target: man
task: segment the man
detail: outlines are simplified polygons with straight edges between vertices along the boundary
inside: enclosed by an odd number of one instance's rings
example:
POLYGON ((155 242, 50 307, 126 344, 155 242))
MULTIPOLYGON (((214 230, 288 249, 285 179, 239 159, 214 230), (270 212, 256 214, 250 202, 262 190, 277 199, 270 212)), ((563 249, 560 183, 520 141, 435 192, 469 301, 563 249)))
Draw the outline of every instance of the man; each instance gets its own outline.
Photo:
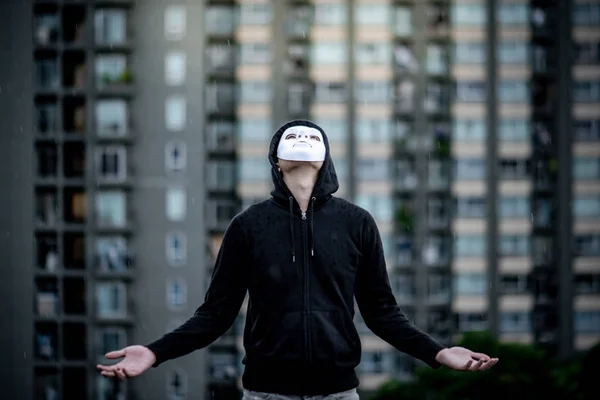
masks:
POLYGON ((445 348, 414 326, 400 310, 390 287, 380 236, 374 220, 368 211, 331 195, 338 190, 338 183, 325 132, 311 121, 298 120, 287 123, 276 132, 271 142, 269 155, 274 185, 271 199, 255 204, 233 218, 224 236, 205 301, 186 323, 147 346, 132 346, 107 354, 108 359, 125 358, 114 366, 98 366, 104 376, 124 378, 140 375, 149 368, 207 346, 227 331, 234 322, 248 290, 249 300, 244 334, 245 366, 242 380, 245 400, 269 399, 273 400, 300 399, 310 395, 323 400, 357 400, 358 379, 355 370, 361 359, 360 338, 353 323, 355 298, 366 325, 376 334, 399 350, 420 359, 435 369, 443 364, 454 369, 480 371, 491 367, 499 360, 459 347, 445 348))

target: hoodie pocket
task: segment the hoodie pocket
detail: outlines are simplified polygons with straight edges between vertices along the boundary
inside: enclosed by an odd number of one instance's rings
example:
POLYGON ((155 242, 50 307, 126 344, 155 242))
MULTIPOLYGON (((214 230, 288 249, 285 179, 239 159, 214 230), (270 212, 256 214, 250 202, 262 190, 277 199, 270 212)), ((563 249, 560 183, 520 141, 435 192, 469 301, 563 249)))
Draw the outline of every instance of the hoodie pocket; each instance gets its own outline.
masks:
POLYGON ((334 365, 338 367, 354 367, 359 363, 361 350, 360 345, 360 339, 354 330, 353 322, 349 325, 345 323, 343 314, 337 311, 312 310, 310 316, 310 338, 312 357, 313 363, 317 363, 320 365, 334 365))
POLYGON ((267 320, 259 318, 255 321, 250 334, 251 339, 247 349, 249 357, 259 359, 264 362, 297 362, 303 359, 304 351, 304 334, 301 311, 296 311, 283 314, 280 319, 275 320, 270 318, 267 320))

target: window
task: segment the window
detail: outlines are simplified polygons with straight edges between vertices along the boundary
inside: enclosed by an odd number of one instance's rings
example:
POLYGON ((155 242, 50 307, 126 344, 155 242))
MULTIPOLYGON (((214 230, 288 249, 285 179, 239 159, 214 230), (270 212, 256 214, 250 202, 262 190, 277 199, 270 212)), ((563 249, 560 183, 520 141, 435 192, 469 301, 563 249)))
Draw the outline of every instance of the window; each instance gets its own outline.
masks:
POLYGON ((385 159, 377 158, 372 158, 364 159, 358 159, 358 179, 363 182, 373 180, 377 181, 388 180, 390 175, 389 170, 389 160, 385 159))
POLYGON ((187 289, 186 282, 182 279, 177 278, 175 279, 171 279, 166 283, 167 297, 167 304, 170 309, 174 311, 178 311, 182 309, 186 306, 187 298, 187 289))
POLYGON ((426 66, 428 74, 445 74, 447 71, 448 59, 447 61, 446 47, 441 45, 435 44, 428 44, 426 52, 426 66))
POLYGON ((125 328, 111 328, 100 328, 97 332, 97 345, 98 353, 97 355, 99 359, 104 359, 104 355, 109 352, 117 350, 127 346, 127 336, 125 328))
POLYGON ((127 296, 125 283, 120 282, 104 282, 96 284, 96 312, 98 317, 103 318, 122 318, 127 316, 127 296))
POLYGON ((258 42, 244 42, 239 45, 239 59, 241 64, 263 64, 272 62, 273 51, 272 47, 270 43, 258 42))
POLYGON ((36 126, 37 130, 37 133, 50 134, 55 133, 58 129, 58 108, 56 104, 37 104, 37 122, 36 126))
MULTIPOLYGON (((317 120, 317 124, 323 128, 327 135, 329 142, 345 142, 348 136, 347 129, 347 125, 346 120, 328 119, 326 120, 317 120)), ((361 128, 357 128, 357 132, 359 132, 361 128)), ((357 134, 360 141, 360 133, 357 134)))
POLYGON ((575 156, 573 161, 573 176, 575 180, 595 180, 600 179, 600 158, 596 158, 584 157, 575 156))
POLYGON ((210 73, 220 73, 233 71, 235 64, 235 52, 233 47, 220 44, 208 44, 205 51, 206 57, 205 59, 207 67, 210 73))
POLYGON ((486 160, 482 159, 474 158, 462 158, 454 160, 454 172, 456 180, 476 180, 485 179, 486 175, 486 160))
POLYGON ((165 101, 165 121, 167 130, 172 131, 182 131, 186 124, 186 100, 184 96, 180 95, 169 95, 165 101))
POLYGON ((182 265, 186 262, 187 258, 187 235, 183 232, 178 231, 175 231, 167 233, 166 238, 166 258, 169 264, 173 266, 178 266, 182 265))
POLYGON ((127 121, 128 110, 126 101, 122 100, 99 100, 96 105, 96 129, 99 136, 122 136, 126 135, 128 130, 127 121))
POLYGON ((235 25, 235 11, 234 7, 226 5, 208 5, 206 9, 204 23, 207 35, 218 35, 227 36, 233 33, 235 25))
POLYGON ((392 51, 390 43, 380 42, 375 43, 358 43, 354 45, 355 57, 356 63, 360 65, 365 64, 382 64, 389 65, 391 62, 392 51))
POLYGON ((574 252, 577 256, 584 257, 591 257, 600 255, 600 234, 587 234, 585 235, 576 235, 574 241, 574 252))
POLYGON ((432 236, 427 239, 424 246, 422 256, 423 262, 427 265, 434 265, 449 263, 449 259, 451 247, 451 243, 450 238, 446 237, 432 236))
POLYGON ((427 276, 427 296, 429 301, 433 301, 446 302, 450 300, 451 292, 451 279, 449 274, 432 273, 427 276))
POLYGON ((531 213, 530 201, 528 197, 500 197, 498 204, 498 208, 499 216, 503 218, 529 218, 531 213))
POLYGON ((185 189, 181 188, 168 188, 166 191, 166 215, 168 220, 173 221, 181 221, 185 218, 186 212, 186 193, 185 189))
POLYGON ((505 64, 527 64, 529 61, 529 50, 528 46, 526 42, 518 41, 504 41, 499 44, 498 49, 498 56, 500 63, 505 64))
POLYGON ((185 142, 178 140, 172 140, 167 142, 165 146, 165 167, 167 171, 176 172, 180 172, 186 170, 187 158, 187 153, 186 146, 185 142))
POLYGON ((456 87, 456 98, 458 102, 482 102, 486 100, 486 86, 484 82, 476 82, 458 81, 456 87))
POLYGON ((127 29, 127 18, 125 10, 114 8, 116 9, 97 9, 95 15, 95 38, 97 44, 106 45, 118 45, 126 43, 127 29))
POLYGON ((340 103, 346 101, 347 97, 347 90, 344 82, 329 82, 317 81, 315 85, 315 90, 314 101, 317 103, 340 103))
POLYGON ((395 370, 394 365, 394 357, 393 353, 388 352, 376 351, 363 351, 361 359, 361 363, 358 368, 361 373, 366 374, 384 374, 391 373, 395 370))
POLYGON ((460 4, 453 4, 451 11, 452 24, 457 27, 464 27, 481 25, 485 25, 487 21, 486 18, 486 12, 484 4, 470 4, 468 3, 464 4, 458 3, 460 4))
POLYGON ((358 117, 356 125, 356 135, 359 142, 364 143, 384 143, 389 142, 391 136, 392 122, 388 119, 379 119, 362 117, 358 117))
POLYGON ((531 136, 531 129, 529 120, 511 120, 501 119, 499 123, 498 129, 499 139, 502 141, 528 141, 531 136))
POLYGON ((168 86, 180 86, 184 84, 186 79, 187 61, 187 57, 185 52, 179 51, 171 51, 166 54, 165 59, 165 81, 168 86))
POLYGON ((390 196, 375 195, 359 194, 356 200, 356 204, 370 212, 376 220, 381 221, 391 221, 393 217, 393 209, 392 200, 390 196))
POLYGON ((36 15, 35 28, 35 35, 37 43, 44 45, 52 44, 57 42, 58 36, 58 26, 59 24, 58 15, 50 13, 45 13, 36 15))
POLYGON ((123 181, 127 175, 127 169, 126 148, 123 146, 104 146, 96 148, 96 175, 98 179, 114 181, 123 181))
POLYGON ((97 192, 95 199, 96 215, 96 222, 101 226, 120 227, 124 227, 126 223, 126 196, 124 192, 120 191, 106 191, 102 192, 97 192))
POLYGON ((523 81, 504 81, 499 83, 498 92, 498 97, 501 102, 529 102, 529 90, 527 82, 523 81))
POLYGON ((575 278, 575 290, 577 294, 600 294, 600 274, 578 274, 575 278))
MULTIPOLYGON (((235 127, 234 122, 222 120, 218 121, 210 121, 206 126, 206 144, 209 150, 218 151, 230 151, 234 149, 235 145, 234 131, 235 127)), ((244 121, 240 121, 240 125, 244 125, 244 121)), ((237 129, 242 129, 239 125, 237 129)))
POLYGON ((484 197, 458 197, 455 201, 455 209, 456 217, 461 218, 483 218, 486 214, 486 201, 484 197))
POLYGON ((442 189, 447 187, 449 183, 450 171, 449 163, 443 160, 430 159, 428 162, 428 184, 429 188, 434 189, 442 189))
MULTIPOLYGON (((107 379, 104 376, 98 375, 96 382, 97 397, 95 398, 98 400, 106 400, 121 399, 125 398, 126 394, 125 383, 119 380, 112 379, 107 379)), ((104 362, 104 359, 101 361, 104 362)))
POLYGON ((389 82, 365 81, 359 81, 356 86, 356 92, 355 94, 357 102, 361 102, 365 103, 374 102, 379 103, 384 102, 388 102, 391 98, 392 94, 390 88, 389 82))
POLYGON ((397 111, 404 113, 409 113, 413 110, 415 89, 415 85, 412 81, 408 80, 404 80, 397 83, 395 89, 395 93, 396 107, 397 111))
POLYGON ((574 316, 574 328, 577 333, 600 333, 600 311, 575 311, 574 316))
POLYGON ((484 120, 462 119, 455 119, 453 122, 453 140, 462 141, 482 141, 486 139, 487 133, 487 122, 484 120))
POLYGON ((393 32, 398 36, 403 37, 407 37, 411 35, 413 31, 412 10, 410 6, 401 5, 396 7, 394 11, 393 32))
POLYGON ((500 4, 498 8, 498 23, 505 25, 527 25, 529 22, 529 9, 528 4, 522 3, 509 3, 505 4, 500 4))
POLYGON ((485 295, 487 292, 488 283, 487 281, 487 277, 485 273, 457 273, 454 277, 454 293, 457 295, 485 295))
POLYGON ((168 400, 184 400, 187 396, 188 391, 187 388, 187 374, 182 370, 178 369, 174 369, 169 372, 167 380, 168 388, 167 386, 168 400))
POLYGON ((454 254, 458 257, 484 257, 487 250, 486 235, 456 235, 454 242, 454 254))
POLYGON ((575 26, 596 26, 600 25, 600 3, 588 2, 578 2, 572 5, 573 22, 575 26))
POLYGON ((185 37, 186 33, 186 7, 183 5, 170 5, 166 7, 164 17, 164 35, 167 40, 177 41, 181 40, 185 37))
POLYGON ((271 101, 272 91, 272 86, 270 81, 241 81, 239 84, 239 102, 256 103, 265 103, 271 101))
POLYGON ((486 48, 485 44, 481 42, 468 41, 461 41, 454 44, 454 63, 458 65, 481 64, 485 63, 487 57, 486 54, 486 48))
POLYGON ((399 73, 413 73, 417 71, 419 67, 419 63, 416 58, 413 51, 409 45, 402 44, 394 46, 394 64, 399 73))
POLYGON ((512 180, 527 179, 529 176, 529 163, 527 159, 500 159, 499 162, 499 169, 498 174, 500 175, 500 179, 508 180, 512 180))
POLYGON ((273 9, 272 5, 268 2, 260 3, 241 3, 239 6, 239 11, 240 15, 239 19, 239 23, 245 25, 267 25, 271 23, 273 16, 273 9))
POLYGON ((108 236, 104 237, 98 237, 96 240, 96 264, 99 271, 106 272, 110 271, 117 272, 121 272, 125 271, 130 267, 131 259, 126 239, 121 236, 108 236))
POLYGON ((595 120, 578 120, 573 122, 573 130, 577 141, 595 141, 600 140, 600 119, 595 120))
POLYGON ((311 46, 311 63, 315 65, 339 65, 347 63, 347 45, 343 42, 313 42, 311 46))
POLYGON ((575 59, 575 64, 586 65, 592 65, 600 63, 600 42, 578 42, 574 43, 575 59))
POLYGON ((584 103, 589 102, 600 102, 600 81, 575 81, 573 84, 573 100, 576 102, 580 102, 584 103))
POLYGON ((396 298, 405 301, 412 301, 413 297, 415 293, 414 280, 414 276, 407 274, 390 274, 390 277, 389 277, 392 290, 396 298))
POLYGON ((236 167, 235 163, 228 161, 211 161, 207 167, 207 181, 209 190, 233 190, 235 186, 236 172, 236 167))
POLYGON ((266 143, 270 141, 272 134, 271 120, 262 118, 251 118, 241 117, 237 125, 238 133, 238 137, 243 143, 250 142, 257 142, 266 143))
POLYGON ((532 328, 532 323, 531 312, 525 311, 518 311, 514 312, 500 312, 500 331, 504 333, 529 333, 532 328))
POLYGON ((96 84, 99 87, 115 83, 128 83, 126 74, 127 68, 127 56, 120 54, 107 54, 105 55, 96 55, 95 62, 96 84))
POLYGON ((435 82, 428 82, 424 100, 424 106, 425 110, 429 113, 439 113, 443 112, 448 107, 449 103, 449 91, 447 85, 443 83, 435 82))
POLYGON ((458 332, 482 331, 487 330, 488 326, 486 313, 460 313, 457 315, 458 323, 457 321, 458 332))
POLYGON ((388 4, 376 3, 372 4, 359 4, 355 6, 354 19, 358 26, 388 26, 389 22, 390 9, 388 4))
POLYGON ((506 294, 522 294, 526 292, 528 287, 527 276, 525 275, 503 275, 501 278, 501 291, 506 294))
POLYGON ((210 200, 206 203, 207 207, 206 213, 207 217, 206 221, 209 227, 216 230, 220 230, 225 229, 239 211, 239 207, 236 201, 219 199, 217 200, 210 200))
POLYGON ((576 195, 573 201, 573 214, 576 219, 592 217, 593 218, 600 217, 600 196, 576 195))
POLYGON ((342 25, 346 23, 346 5, 340 2, 328 3, 323 3, 319 2, 314 4, 314 21, 315 25, 342 25))
POLYGON ((530 241, 529 236, 523 235, 501 235, 499 239, 499 250, 501 256, 517 257, 522 256, 526 256, 530 255, 530 241))
POLYGON ((246 157, 239 159, 237 166, 238 166, 238 174, 239 178, 242 183, 253 182, 265 182, 270 180, 271 174, 271 166, 263 156, 259 157, 246 157))

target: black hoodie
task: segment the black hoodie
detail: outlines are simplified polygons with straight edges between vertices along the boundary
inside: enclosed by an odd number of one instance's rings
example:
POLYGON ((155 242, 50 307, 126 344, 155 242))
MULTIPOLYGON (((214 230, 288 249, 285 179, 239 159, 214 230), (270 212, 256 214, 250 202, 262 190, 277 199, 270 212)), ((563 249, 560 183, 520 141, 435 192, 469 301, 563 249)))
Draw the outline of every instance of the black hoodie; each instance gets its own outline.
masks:
POLYGON ((245 349, 243 383, 246 389, 263 392, 294 395, 332 394, 357 387, 359 382, 355 370, 361 359, 361 342, 353 321, 355 300, 368 327, 377 335, 401 351, 420 359, 433 367, 439 367, 434 357, 443 347, 413 325, 399 308, 389 283, 380 236, 374 218, 365 210, 333 195, 339 187, 326 135, 320 127, 309 121, 292 121, 281 127, 272 138, 269 152, 274 188, 271 199, 253 205, 233 218, 224 236, 205 301, 187 322, 148 346, 155 353, 157 360, 154 366, 209 345, 227 331, 234 322, 248 290, 249 299, 244 336, 245 349), (327 153, 316 183, 308 210, 304 215, 278 172, 276 152, 280 138, 286 129, 296 125, 305 125, 318 129, 323 135, 327 153))

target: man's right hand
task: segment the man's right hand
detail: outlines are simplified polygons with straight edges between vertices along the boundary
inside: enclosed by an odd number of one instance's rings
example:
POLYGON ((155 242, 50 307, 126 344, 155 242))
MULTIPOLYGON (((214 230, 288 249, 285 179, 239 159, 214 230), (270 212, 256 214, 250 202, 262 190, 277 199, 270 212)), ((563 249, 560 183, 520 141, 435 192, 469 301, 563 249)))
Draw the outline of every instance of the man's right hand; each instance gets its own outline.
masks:
POLYGON ((138 376, 142 374, 152 366, 156 360, 155 354, 149 348, 139 345, 132 345, 117 351, 108 352, 105 356, 108 359, 114 359, 123 358, 119 363, 112 365, 102 365, 98 364, 97 367, 101 371, 101 375, 108 377, 117 377, 122 380, 138 376))

